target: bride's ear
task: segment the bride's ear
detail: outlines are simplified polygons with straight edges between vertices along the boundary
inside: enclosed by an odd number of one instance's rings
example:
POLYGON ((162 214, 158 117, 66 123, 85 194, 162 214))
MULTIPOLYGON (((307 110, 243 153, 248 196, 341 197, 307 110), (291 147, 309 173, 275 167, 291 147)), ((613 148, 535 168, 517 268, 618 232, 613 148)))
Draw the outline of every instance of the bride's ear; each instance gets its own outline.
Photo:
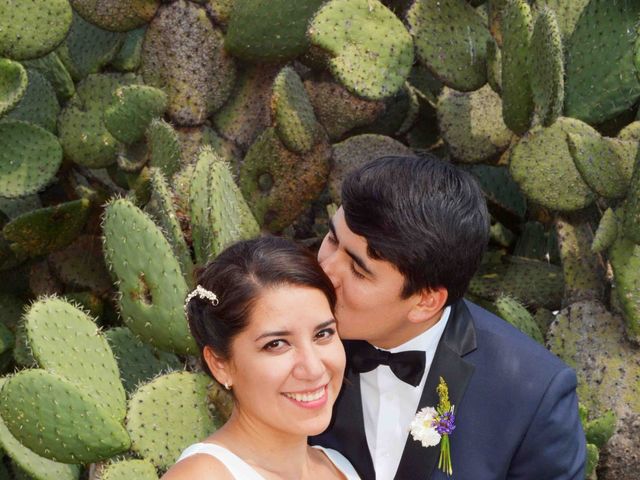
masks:
POLYGON ((416 302, 408 314, 409 321, 413 323, 421 323, 439 319, 440 313, 444 309, 448 296, 448 290, 444 287, 439 287, 435 289, 424 289, 416 293, 416 302))
POLYGON ((233 382, 229 370, 229 366, 228 362, 224 360, 209 346, 205 346, 203 350, 203 357, 210 371, 216 380, 222 385, 231 385, 233 382))

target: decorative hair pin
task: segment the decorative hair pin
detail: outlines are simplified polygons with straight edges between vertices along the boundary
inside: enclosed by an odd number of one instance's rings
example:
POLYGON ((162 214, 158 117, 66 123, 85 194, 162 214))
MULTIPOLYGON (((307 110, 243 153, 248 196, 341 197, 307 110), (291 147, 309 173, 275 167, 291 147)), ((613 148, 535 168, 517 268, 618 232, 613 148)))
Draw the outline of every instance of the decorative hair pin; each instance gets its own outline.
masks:
POLYGON ((198 284, 195 289, 187 295, 184 306, 185 312, 188 305, 192 298, 196 297, 196 296, 200 298, 205 300, 209 300, 213 306, 217 306, 219 303, 218 296, 217 298, 216 294, 205 288, 198 284))

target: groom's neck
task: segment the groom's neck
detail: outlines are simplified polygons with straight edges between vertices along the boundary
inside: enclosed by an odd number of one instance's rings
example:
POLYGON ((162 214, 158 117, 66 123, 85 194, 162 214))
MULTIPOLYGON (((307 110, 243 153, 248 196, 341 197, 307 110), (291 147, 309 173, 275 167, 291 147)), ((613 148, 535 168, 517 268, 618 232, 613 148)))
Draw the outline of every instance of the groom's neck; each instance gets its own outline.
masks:
POLYGON ((419 336, 423 333, 430 329, 438 323, 442 317, 445 308, 443 308, 432 316, 424 321, 417 323, 413 323, 408 321, 390 335, 385 339, 375 340, 371 340, 368 342, 380 349, 389 350, 397 347, 419 336))

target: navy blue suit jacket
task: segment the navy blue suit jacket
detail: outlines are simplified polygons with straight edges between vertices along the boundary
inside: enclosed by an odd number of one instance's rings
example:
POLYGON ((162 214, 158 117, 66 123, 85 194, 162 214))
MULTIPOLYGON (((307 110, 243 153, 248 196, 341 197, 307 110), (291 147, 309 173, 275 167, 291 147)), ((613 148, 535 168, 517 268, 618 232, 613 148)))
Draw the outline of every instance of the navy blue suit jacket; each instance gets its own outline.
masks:
MULTIPOLYGON (((418 409, 438 404, 436 388, 440 376, 444 377, 449 387, 451 403, 455 405, 456 429, 450 437, 453 477, 448 477, 436 468, 440 446, 426 448, 409 436, 395 478, 399 480, 437 479, 480 480, 519 479, 536 480, 583 480, 586 454, 585 440, 578 413, 575 372, 546 349, 498 317, 468 301, 460 301, 452 306, 452 312, 438 347, 424 387, 418 409)), ((359 375, 351 372, 348 363, 344 386, 336 402, 332 421, 327 431, 310 439, 310 444, 318 444, 336 449, 347 457, 364 480, 376 479, 364 429, 359 375)), ((345 341, 347 352, 350 343, 345 341)))

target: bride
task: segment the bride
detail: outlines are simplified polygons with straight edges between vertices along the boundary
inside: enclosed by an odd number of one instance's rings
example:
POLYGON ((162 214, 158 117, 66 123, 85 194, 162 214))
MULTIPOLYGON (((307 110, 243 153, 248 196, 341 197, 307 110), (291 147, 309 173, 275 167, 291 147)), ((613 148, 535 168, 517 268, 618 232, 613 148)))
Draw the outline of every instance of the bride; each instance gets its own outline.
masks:
POLYGON ((331 419, 332 407, 341 387, 346 355, 337 333, 333 311, 336 299, 333 287, 313 256, 288 240, 274 237, 264 237, 234 244, 209 263, 198 275, 198 286, 188 297, 185 305, 191 331, 202 353, 203 363, 211 376, 233 394, 234 410, 226 424, 206 439, 186 449, 173 467, 163 476, 163 480, 234 479, 245 480, 300 479, 360 479, 352 466, 338 451, 307 445, 307 436, 319 434, 327 428, 331 419))

